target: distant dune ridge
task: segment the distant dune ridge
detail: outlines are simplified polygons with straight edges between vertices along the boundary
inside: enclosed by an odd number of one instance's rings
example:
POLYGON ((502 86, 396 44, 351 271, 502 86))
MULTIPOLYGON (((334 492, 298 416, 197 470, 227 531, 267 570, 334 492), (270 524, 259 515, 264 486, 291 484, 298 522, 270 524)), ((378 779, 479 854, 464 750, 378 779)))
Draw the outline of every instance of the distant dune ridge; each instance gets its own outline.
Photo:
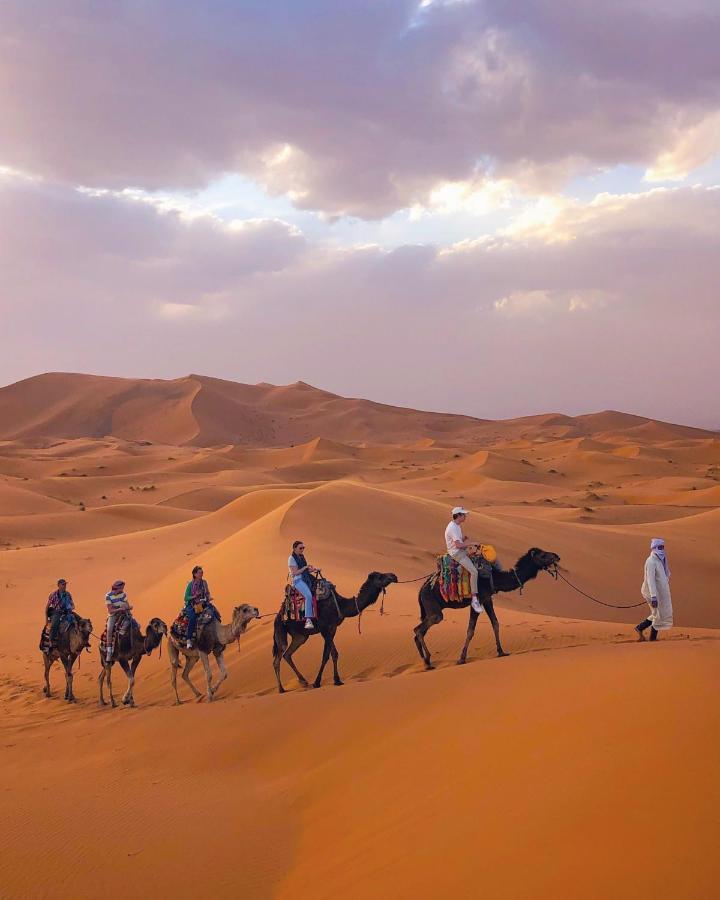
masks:
POLYGON ((703 430, 663 423, 638 416, 609 411, 574 417, 550 414, 498 421, 396 407, 366 400, 345 398, 300 382, 284 386, 243 384, 194 374, 173 380, 120 378, 67 373, 46 373, 0 388, 0 440, 24 440, 98 438, 112 436, 132 441, 145 440, 172 445, 207 446, 234 444, 249 447, 281 447, 318 438, 349 443, 400 443, 429 440, 445 445, 478 441, 548 438, 600 437, 609 432, 653 441, 708 436, 703 430))

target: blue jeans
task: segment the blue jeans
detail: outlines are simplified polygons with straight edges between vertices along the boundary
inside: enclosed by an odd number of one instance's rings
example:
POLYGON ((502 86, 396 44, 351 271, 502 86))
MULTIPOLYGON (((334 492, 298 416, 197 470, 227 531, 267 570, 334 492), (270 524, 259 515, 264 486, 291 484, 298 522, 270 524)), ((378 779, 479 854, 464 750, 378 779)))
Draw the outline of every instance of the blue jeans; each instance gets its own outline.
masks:
POLYGON ((311 590, 301 576, 295 576, 293 580, 293 587, 305 598, 305 618, 313 618, 313 600, 311 590))
POLYGON ((186 604, 184 612, 188 619, 187 636, 187 640, 190 641, 194 639, 196 629, 197 617, 194 606, 190 604, 186 604))

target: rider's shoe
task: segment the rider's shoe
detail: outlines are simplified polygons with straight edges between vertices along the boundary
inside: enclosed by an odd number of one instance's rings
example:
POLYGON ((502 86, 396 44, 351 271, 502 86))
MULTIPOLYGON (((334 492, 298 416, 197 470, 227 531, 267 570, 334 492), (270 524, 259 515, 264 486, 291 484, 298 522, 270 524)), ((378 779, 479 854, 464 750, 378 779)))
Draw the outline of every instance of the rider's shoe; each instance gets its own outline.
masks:
POLYGON ((306 618, 304 628, 307 630, 311 630, 315 627, 311 618, 306 618))
POLYGON ((472 608, 475 612, 479 614, 483 612, 483 607, 478 598, 473 596, 471 603, 472 608))
POLYGON ((193 649, 193 642, 192 640, 188 640, 186 643, 186 649, 191 650, 193 649))

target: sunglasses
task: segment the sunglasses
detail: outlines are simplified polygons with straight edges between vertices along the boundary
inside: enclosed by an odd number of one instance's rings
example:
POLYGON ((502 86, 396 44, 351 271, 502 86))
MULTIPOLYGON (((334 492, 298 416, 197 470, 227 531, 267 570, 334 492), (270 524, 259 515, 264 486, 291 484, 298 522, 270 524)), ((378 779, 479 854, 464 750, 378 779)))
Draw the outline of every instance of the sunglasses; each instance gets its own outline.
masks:
POLYGON ((305 550, 305 546, 303 545, 304 546, 299 546, 298 549, 299 551, 303 551, 305 550))

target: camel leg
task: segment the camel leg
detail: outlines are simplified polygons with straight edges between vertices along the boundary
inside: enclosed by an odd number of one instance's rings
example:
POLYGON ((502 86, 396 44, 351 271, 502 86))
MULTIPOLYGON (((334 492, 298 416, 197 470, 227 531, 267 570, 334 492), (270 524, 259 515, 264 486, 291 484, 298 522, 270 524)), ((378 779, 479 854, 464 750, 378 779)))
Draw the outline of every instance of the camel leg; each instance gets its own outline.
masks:
POLYGON ((442 611, 438 610, 435 612, 427 614, 425 619, 414 629, 416 645, 428 671, 435 668, 431 662, 431 655, 425 640, 425 636, 430 628, 443 620, 443 615, 442 611))
POLYGON ((339 654, 333 640, 331 644, 330 650, 333 664, 334 674, 334 684, 337 686, 342 686, 343 682, 340 678, 338 668, 338 662, 339 654))
POLYGON ((306 688, 310 685, 296 666, 293 661, 292 657, 296 650, 306 642, 309 635, 306 634, 300 635, 295 634, 292 638, 290 645, 284 653, 282 658, 286 661, 296 675, 301 685, 306 688))
POLYGON ((273 657, 273 667, 278 685, 279 693, 285 693, 280 674, 280 667, 281 669, 282 656, 284 649, 276 645, 276 652, 273 657))
POLYGON ((171 684, 176 697, 176 705, 180 705, 181 701, 179 697, 177 686, 177 673, 180 666, 179 657, 179 652, 172 641, 168 639, 168 652, 170 660, 171 684))
POLYGON ((48 654, 43 654, 44 660, 44 671, 45 687, 43 688, 43 692, 46 697, 51 697, 51 693, 49 675, 53 662, 50 658, 48 654))
POLYGON ((470 607, 470 612, 467 630, 465 643, 458 661, 458 666, 466 663, 468 649, 471 641, 474 635, 479 614, 470 607))
POLYGON ((106 706, 107 704, 104 698, 104 684, 106 677, 106 672, 104 663, 102 663, 100 673, 98 677, 99 691, 99 701, 101 705, 106 706))
POLYGON ((200 691, 196 688, 190 679, 190 673, 198 661, 198 657, 186 657, 186 661, 182 675, 183 680, 186 682, 192 691, 196 699, 200 699, 201 695, 200 691))
POLYGON ((498 619, 494 609, 494 605, 492 599, 489 599, 484 602, 484 607, 492 626, 496 643, 497 657, 505 657, 511 655, 503 649, 500 639, 500 628, 498 619))
POLYGON ((119 664, 125 673, 128 680, 128 686, 125 693, 122 698, 122 704, 128 706, 134 706, 133 692, 134 684, 134 672, 139 660, 138 658, 134 659, 132 664, 129 664, 127 660, 122 659, 118 660, 119 664))
POLYGON ((206 680, 206 697, 209 703, 213 698, 212 675, 208 654, 198 650, 205 672, 206 680))
POLYGON ((117 705, 114 697, 112 685, 112 678, 111 676, 113 663, 112 661, 106 665, 106 678, 109 692, 111 707, 115 709, 117 705))
POLYGON ((75 703, 76 699, 73 692, 73 675, 72 670, 75 659, 75 656, 71 654, 64 663, 66 676, 66 688, 65 699, 71 703, 75 703))
POLYGON ((325 639, 321 665, 313 685, 314 688, 318 688, 321 686, 323 671, 330 657, 331 652, 330 648, 331 642, 327 637, 325 639))
POLYGON ((224 663, 224 651, 214 651, 214 655, 217 663, 220 674, 216 683, 212 689, 213 696, 217 693, 219 686, 227 679, 228 675, 226 667, 224 663))

